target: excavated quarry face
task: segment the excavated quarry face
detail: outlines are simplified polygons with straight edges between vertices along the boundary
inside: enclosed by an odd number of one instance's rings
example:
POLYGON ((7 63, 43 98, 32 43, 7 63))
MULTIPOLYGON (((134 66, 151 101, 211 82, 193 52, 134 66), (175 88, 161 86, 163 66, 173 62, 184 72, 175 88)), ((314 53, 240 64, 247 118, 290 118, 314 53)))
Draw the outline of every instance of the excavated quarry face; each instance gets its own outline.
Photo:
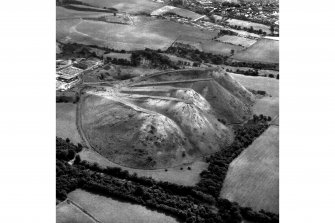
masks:
POLYGON ((188 71, 170 72, 166 74, 154 75, 130 86, 109 92, 92 91, 82 102, 82 125, 84 132, 92 147, 108 159, 122 165, 134 168, 152 169, 165 168, 191 162, 201 156, 210 154, 223 149, 233 141, 233 133, 229 128, 217 120, 221 119, 228 122, 240 122, 252 115, 250 107, 253 102, 253 95, 228 75, 219 70, 202 70, 188 71))

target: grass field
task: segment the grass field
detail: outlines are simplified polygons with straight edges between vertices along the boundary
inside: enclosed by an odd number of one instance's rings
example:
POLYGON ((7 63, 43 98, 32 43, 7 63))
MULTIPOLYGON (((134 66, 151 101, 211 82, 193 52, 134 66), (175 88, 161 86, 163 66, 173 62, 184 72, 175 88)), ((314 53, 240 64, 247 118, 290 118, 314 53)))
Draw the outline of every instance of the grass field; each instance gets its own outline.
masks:
POLYGON ((245 87, 249 89, 257 90, 261 90, 265 91, 273 97, 279 97, 279 81, 278 79, 263 77, 259 77, 247 76, 239 74, 230 73, 232 77, 240 83, 245 87))
POLYGON ((201 44, 202 50, 207 53, 210 53, 224 55, 231 55, 231 50, 234 50, 235 52, 235 53, 242 50, 243 48, 243 47, 226 43, 224 43, 216 41, 202 41, 201 44))
POLYGON ((268 116, 270 116, 272 119, 276 117, 279 113, 279 98, 277 97, 263 97, 265 98, 257 99, 255 105, 254 103, 253 110, 254 114, 260 115, 261 114, 268 116))
POLYGON ((56 206, 56 222, 59 223, 95 223, 95 221, 89 216, 80 210, 79 208, 72 204, 67 202, 68 201, 65 201, 56 206))
POLYGON ((97 219, 102 222, 115 223, 125 223, 129 222, 146 223, 176 223, 177 221, 173 218, 162 213, 155 211, 150 210, 143 206, 124 202, 119 201, 106 197, 94 194, 78 189, 68 194, 68 198, 73 201, 80 206, 86 211, 92 215, 97 219))
POLYGON ((276 213, 279 213, 279 159, 279 128, 276 126, 270 126, 270 127, 230 164, 228 172, 221 193, 221 197, 229 199, 229 200, 238 202, 242 206, 247 206, 257 210, 262 209, 276 213))
POLYGON ((76 104, 70 103, 56 103, 56 135, 64 139, 68 138, 75 144, 80 143, 81 139, 76 127, 76 104))
POLYGON ((262 31, 268 33, 266 34, 270 34, 270 27, 266 25, 258 23, 236 19, 228 19, 227 21, 229 25, 235 25, 247 28, 253 27, 253 29, 259 31, 257 30, 262 29, 262 31))
POLYGON ((269 63, 279 63, 279 41, 267 39, 260 39, 254 44, 245 50, 241 51, 230 58, 237 60, 238 61, 256 62, 269 63))
POLYGON ((129 13, 138 13, 142 12, 149 13, 156 9, 157 9, 163 6, 163 4, 158 3, 154 2, 151 0, 79 0, 82 2, 90 4, 90 5, 102 8, 104 7, 111 8, 115 8, 119 10, 120 11, 125 11, 129 13))
POLYGON ((127 25, 111 23, 107 23, 98 21, 86 21, 78 19, 76 20, 57 20, 57 40, 63 41, 67 39, 67 40, 89 45, 107 46, 111 48, 128 50, 149 48, 156 49, 167 49, 177 37, 182 34, 187 33, 197 38, 203 38, 210 39, 214 37, 217 32, 204 32, 197 28, 187 25, 165 20, 159 20, 148 17, 140 16, 135 16, 134 19, 135 25, 127 25))
POLYGON ((235 80, 236 80, 248 89, 257 90, 262 90, 268 92, 266 93, 271 95, 271 97, 267 96, 256 100, 256 102, 253 107, 253 112, 256 114, 261 114, 265 115, 270 116, 273 118, 279 114, 279 80, 273 78, 261 77, 243 76, 245 75, 235 74, 231 73, 231 74, 235 80))
POLYGON ((230 43, 236 45, 242 45, 244 47, 248 47, 257 42, 257 40, 245 38, 244 37, 234 36, 225 35, 220 37, 217 40, 224 43, 230 43))
POLYGON ((100 166, 105 167, 119 167, 125 170, 128 170, 130 174, 136 173, 140 176, 147 177, 151 177, 158 181, 165 181, 181 185, 190 186, 194 186, 198 183, 200 179, 199 175, 202 171, 206 169, 208 165, 205 161, 196 161, 191 164, 187 165, 179 166, 181 167, 168 168, 168 172, 163 169, 157 170, 145 170, 123 167, 117 164, 110 162, 109 160, 95 152, 87 149, 85 149, 79 153, 82 160, 85 160, 91 163, 97 162, 100 166), (190 166, 191 170, 186 169, 190 166), (182 167, 183 170, 179 169, 182 167))

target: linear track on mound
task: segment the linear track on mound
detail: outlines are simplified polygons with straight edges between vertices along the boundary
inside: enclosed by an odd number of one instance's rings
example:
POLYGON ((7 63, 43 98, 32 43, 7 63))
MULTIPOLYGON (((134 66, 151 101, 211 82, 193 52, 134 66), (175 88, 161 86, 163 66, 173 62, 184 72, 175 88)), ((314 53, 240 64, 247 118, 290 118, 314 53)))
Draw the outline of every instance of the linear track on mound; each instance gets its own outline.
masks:
POLYGON ((164 81, 151 83, 135 84, 129 85, 129 87, 135 87, 148 86, 152 86, 167 85, 171 84, 186 83, 192 83, 196 82, 209 81, 213 80, 213 78, 205 78, 201 79, 197 79, 187 80, 169 81, 164 81))
POLYGON ((148 79, 154 77, 166 74, 172 74, 178 72, 176 73, 183 71, 181 72, 194 71, 213 71, 218 69, 216 68, 192 68, 188 69, 184 69, 180 71, 176 70, 164 71, 151 74, 144 76, 137 81, 140 82, 148 79))

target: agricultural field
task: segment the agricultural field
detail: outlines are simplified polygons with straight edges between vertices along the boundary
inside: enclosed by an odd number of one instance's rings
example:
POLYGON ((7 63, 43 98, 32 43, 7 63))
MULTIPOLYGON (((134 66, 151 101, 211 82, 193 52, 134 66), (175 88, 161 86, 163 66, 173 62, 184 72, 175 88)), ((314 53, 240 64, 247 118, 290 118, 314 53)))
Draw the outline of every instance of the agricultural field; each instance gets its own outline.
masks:
POLYGON ((164 181, 180 185, 189 186, 195 186, 199 182, 200 178, 199 174, 209 166, 206 162, 199 160, 192 163, 183 165, 176 167, 171 168, 167 168, 167 171, 164 169, 153 170, 135 169, 122 166, 119 165, 110 161, 96 152, 88 149, 84 149, 79 153, 81 160, 85 160, 91 163, 98 163, 102 167, 119 167, 123 169, 123 170, 127 170, 130 174, 137 173, 138 176, 145 177, 151 177, 158 181, 164 181), (190 166, 191 170, 188 169, 190 166))
POLYGON ((237 157, 230 165, 220 196, 229 200, 237 202, 242 206, 250 207, 256 210, 262 209, 276 213, 279 213, 279 126, 270 126, 267 130, 237 157))
POLYGON ((81 138, 78 132, 76 125, 76 106, 78 105, 71 103, 56 103, 56 136, 64 139, 69 138, 74 144, 81 143, 81 138))
POLYGON ((59 223, 95 223, 97 222, 88 215, 81 210, 76 206, 69 202, 65 201, 57 205, 56 210, 56 222, 59 223))
POLYGON ((268 33, 266 34, 270 34, 270 27, 266 25, 258 23, 236 19, 229 19, 225 21, 232 26, 241 26, 243 28, 248 28, 253 27, 253 29, 259 31, 257 30, 262 29, 262 31, 268 33))
POLYGON ((252 45, 258 41, 254 39, 244 38, 246 37, 233 36, 225 35, 215 39, 223 43, 229 43, 235 45, 246 47, 248 47, 252 45))
POLYGON ((253 107, 253 112, 256 114, 261 114, 269 116, 275 118, 279 113, 279 80, 273 78, 261 77, 244 76, 244 75, 230 73, 232 77, 248 89, 265 91, 268 95, 264 97, 257 99, 253 107))
POLYGON ((89 21, 77 19, 75 20, 57 20, 57 40, 62 41, 72 41, 88 45, 108 46, 108 47, 116 49, 132 50, 148 48, 155 49, 166 49, 176 40, 178 36, 184 33, 187 33, 197 38, 201 38, 212 39, 218 32, 204 32, 197 28, 187 25, 185 25, 165 20, 158 20, 148 17, 140 16, 136 16, 133 18, 136 25, 128 25, 102 22, 100 21, 89 21))
POLYGON ((279 41, 267 39, 265 39, 264 38, 259 40, 254 44, 248 48, 244 50, 237 53, 233 56, 231 58, 238 61, 254 62, 269 63, 279 63, 279 41))
MULTIPOLYGON (((86 11, 82 11, 78 10, 68 9, 60 6, 56 6, 56 19, 59 20, 66 20, 75 18, 88 17, 97 17, 103 15, 111 14, 112 13, 104 12, 86 11)), ((58 27, 57 30, 58 32, 58 27)))
POLYGON ((69 199, 74 202, 101 222, 122 223, 130 222, 145 223, 178 223, 175 219, 162 213, 156 211, 150 210, 143 206, 120 201, 110 198, 90 193, 83 190, 78 189, 68 194, 69 199))
POLYGON ((238 52, 242 50, 243 48, 243 47, 221 42, 215 41, 202 41, 201 43, 202 51, 208 53, 218 54, 227 56, 231 55, 231 50, 234 50, 234 52, 238 52))
POLYGON ((279 113, 279 98, 277 97, 267 97, 267 96, 257 100, 253 107, 253 110, 254 114, 258 115, 262 114, 268 116, 270 116, 273 120, 279 113))
POLYGON ((82 2, 89 4, 93 6, 102 8, 105 7, 110 8, 114 8, 122 12, 133 13, 146 13, 150 14, 153 10, 157 9, 163 6, 163 4, 154 2, 151 0, 79 0, 82 2))
POLYGON ((241 75, 242 74, 229 73, 232 77, 242 85, 248 89, 257 90, 261 90, 265 91, 273 97, 279 97, 279 80, 274 78, 270 78, 257 76, 257 77, 241 75))

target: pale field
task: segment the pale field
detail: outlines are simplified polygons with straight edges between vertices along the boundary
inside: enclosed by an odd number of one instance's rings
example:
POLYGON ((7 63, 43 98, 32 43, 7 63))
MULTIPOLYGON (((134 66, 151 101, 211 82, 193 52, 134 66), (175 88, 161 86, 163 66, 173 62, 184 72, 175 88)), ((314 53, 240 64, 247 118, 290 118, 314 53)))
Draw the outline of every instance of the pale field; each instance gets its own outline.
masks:
POLYGON ((191 164, 179 166, 179 167, 167 168, 167 173, 164 169, 154 170, 149 170, 135 169, 121 166, 110 161, 106 158, 102 156, 94 151, 85 149, 79 153, 81 159, 92 163, 97 162, 100 166, 104 167, 119 167, 125 170, 129 171, 130 174, 137 173, 138 176, 145 177, 151 177, 158 181, 166 181, 168 182, 186 186, 195 186, 200 180, 199 174, 208 167, 207 163, 203 161, 196 161, 191 164), (180 170, 180 166, 183 167, 183 170, 180 170), (191 170, 188 170, 187 167, 191 167, 191 170))
POLYGON ((164 20, 159 20, 147 17, 139 16, 135 16, 134 18, 135 25, 127 25, 111 23, 107 23, 99 21, 77 20, 57 20, 57 40, 63 40, 68 39, 68 40, 84 44, 91 45, 107 46, 111 48, 118 49, 132 50, 148 48, 155 49, 167 49, 178 36, 187 33, 197 38, 204 38, 209 39, 215 36, 217 32, 202 32, 201 30, 191 26, 164 20))
POLYGON ((260 39, 254 44, 248 48, 244 50, 239 52, 230 58, 237 60, 238 61, 256 62, 267 63, 279 63, 279 41, 267 39, 260 39))
POLYGON ((83 212, 77 207, 70 203, 67 203, 67 201, 65 201, 57 205, 56 210, 56 222, 59 223, 95 223, 95 221, 89 216, 83 212))
POLYGON ((268 33, 266 34, 270 34, 270 27, 266 25, 258 23, 251 22, 242 20, 234 19, 229 19, 226 21, 230 24, 228 25, 235 25, 243 27, 250 28, 252 26, 254 30, 257 30, 262 29, 262 31, 268 33))
POLYGON ((69 138, 74 144, 81 143, 81 138, 77 130, 76 123, 76 106, 78 105, 71 103, 56 103, 56 133, 57 137, 60 137, 64 139, 69 138))
POLYGON ((264 210, 276 213, 279 213, 279 127, 275 126, 271 126, 230 164, 229 168, 221 193, 220 197, 228 199, 228 200, 237 202, 242 206, 252 207, 255 210, 265 209, 264 210))
POLYGON ((106 223, 126 223, 130 222, 143 223, 178 223, 175 219, 162 213, 155 211, 150 210, 143 206, 119 201, 106 197, 90 193, 83 190, 78 189, 68 194, 68 198, 73 201, 80 206, 86 211, 100 221, 106 223))
POLYGON ((241 75, 242 74, 229 73, 234 79, 240 83, 245 87, 249 89, 257 90, 261 90, 265 91, 273 97, 279 97, 279 80, 274 78, 270 78, 257 76, 257 77, 241 75))
POLYGON ((268 116, 270 116, 273 120, 279 113, 279 98, 277 97, 264 97, 260 99, 257 99, 255 105, 254 103, 253 110, 254 114, 260 115, 261 114, 268 116))
POLYGON ((244 37, 234 36, 225 35, 220 37, 217 40, 224 43, 230 43, 236 45, 242 45, 244 47, 248 47, 257 42, 257 40, 245 38, 244 37))
POLYGON ((119 10, 120 11, 125 11, 129 13, 137 13, 144 12, 149 13, 156 9, 157 9, 163 6, 163 4, 154 2, 151 0, 79 0, 82 2, 90 4, 90 5, 102 8, 104 7, 115 8, 119 10))
POLYGON ((279 113, 279 80, 272 78, 262 77, 258 77, 246 76, 238 74, 230 73, 232 77, 248 89, 257 90, 262 90, 268 92, 266 93, 272 95, 261 98, 258 98, 255 103, 253 107, 253 112, 256 114, 261 114, 265 115, 270 116, 273 118, 277 116, 279 113))

